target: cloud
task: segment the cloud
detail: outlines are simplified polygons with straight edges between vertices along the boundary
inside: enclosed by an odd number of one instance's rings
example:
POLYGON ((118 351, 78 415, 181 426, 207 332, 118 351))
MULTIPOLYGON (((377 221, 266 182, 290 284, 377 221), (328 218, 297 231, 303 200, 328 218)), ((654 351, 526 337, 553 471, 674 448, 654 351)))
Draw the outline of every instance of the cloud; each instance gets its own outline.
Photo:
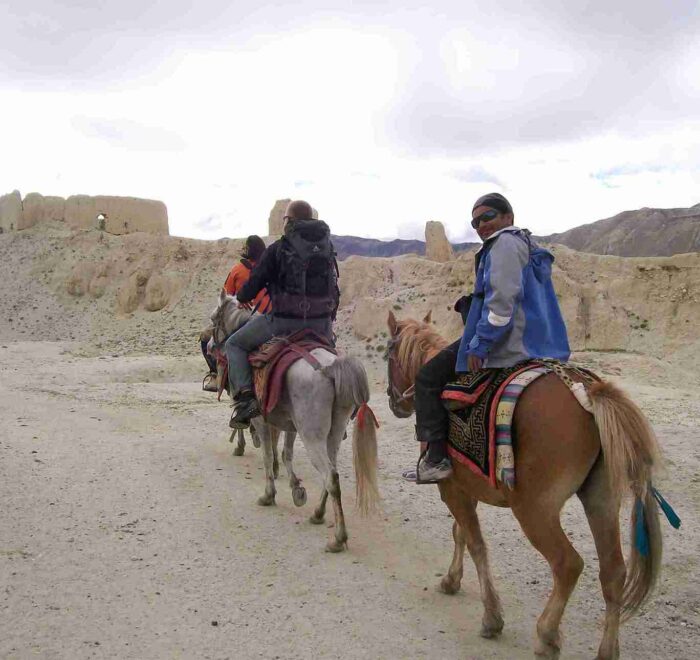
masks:
POLYGON ((689 89, 683 71, 696 66, 687 59, 700 25, 700 15, 695 2, 683 0, 670 11, 667 3, 657 0, 641 4, 627 0, 611 3, 593 2, 580 5, 556 2, 533 1, 516 14, 496 4, 488 14, 476 13, 468 27, 454 27, 417 41, 410 65, 405 70, 399 96, 384 124, 392 144, 407 154, 425 156, 482 154, 526 144, 542 144, 586 138, 606 130, 637 136, 700 114, 700 96, 689 89))
POLYGON ((186 145, 182 137, 176 133, 160 127, 146 126, 134 121, 123 119, 102 119, 80 116, 74 116, 71 121, 73 128, 87 137, 101 139, 115 146, 135 151, 181 151, 185 149, 186 145))
POLYGON ((467 183, 491 183, 505 190, 507 188, 498 177, 490 172, 479 166, 472 166, 465 170, 457 170, 452 173, 453 177, 459 181, 467 183))

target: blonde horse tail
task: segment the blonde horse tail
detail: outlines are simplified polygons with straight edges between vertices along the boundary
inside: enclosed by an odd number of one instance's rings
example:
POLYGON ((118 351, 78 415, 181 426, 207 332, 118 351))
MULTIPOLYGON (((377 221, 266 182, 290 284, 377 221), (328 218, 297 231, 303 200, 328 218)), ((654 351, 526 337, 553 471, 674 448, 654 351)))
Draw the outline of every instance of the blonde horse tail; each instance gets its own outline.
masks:
POLYGON ((653 495, 651 482, 653 470, 660 462, 660 451, 655 434, 648 421, 636 404, 622 391, 607 381, 593 384, 589 392, 593 413, 600 435, 604 461, 614 497, 619 501, 630 491, 635 498, 631 520, 631 544, 630 555, 627 561, 627 573, 620 606, 623 619, 627 619, 637 611, 651 594, 660 570, 662 551, 662 541, 656 500, 653 495), (644 543, 638 543, 641 534, 644 543))
POLYGON ((353 462, 356 479, 356 499, 358 508, 363 515, 368 515, 376 510, 379 499, 377 472, 378 451, 377 446, 377 433, 378 423, 374 414, 368 404, 370 397, 368 378, 362 362, 353 357, 340 357, 321 371, 334 382, 336 401, 346 407, 355 407, 355 417, 352 440, 353 448, 353 462))

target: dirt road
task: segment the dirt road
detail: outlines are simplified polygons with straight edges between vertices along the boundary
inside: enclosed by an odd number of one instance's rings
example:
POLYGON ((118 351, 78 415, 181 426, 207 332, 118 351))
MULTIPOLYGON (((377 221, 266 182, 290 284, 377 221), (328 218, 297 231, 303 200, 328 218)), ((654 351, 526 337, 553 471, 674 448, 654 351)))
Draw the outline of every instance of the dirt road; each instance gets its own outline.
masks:
MULTIPOLYGON (((3 343, 0 350, 0 493, 3 502, 0 520, 0 658, 530 658, 534 625, 551 583, 547 565, 526 542, 510 512, 483 507, 482 521, 505 611, 506 629, 498 641, 480 639, 481 606, 473 568, 468 560, 462 592, 450 598, 435 589, 451 558, 451 520, 434 487, 416 487, 399 479, 400 470, 413 462, 412 420, 393 420, 378 386, 373 399, 380 421, 382 515, 365 521, 353 513, 353 485, 349 445, 341 450, 340 469, 350 533, 349 551, 336 556, 323 553, 326 531, 307 522, 320 488, 299 442, 295 462, 309 492, 309 504, 296 509, 284 479, 278 485, 278 507, 262 509, 254 504, 263 487, 261 455, 249 445, 243 458, 232 457, 227 435, 228 406, 200 390, 198 357, 77 357, 68 343, 3 343)), ((651 386, 648 370, 625 383, 651 417, 669 459, 669 474, 658 484, 684 521, 679 533, 664 524, 666 547, 661 585, 646 610, 622 629, 623 658, 695 658, 700 647, 700 590, 698 566, 700 492, 697 388, 676 388, 667 380, 651 386)), ((593 658, 600 638, 603 607, 592 540, 578 501, 572 499, 564 513, 565 527, 587 565, 564 619, 564 658, 593 658)))

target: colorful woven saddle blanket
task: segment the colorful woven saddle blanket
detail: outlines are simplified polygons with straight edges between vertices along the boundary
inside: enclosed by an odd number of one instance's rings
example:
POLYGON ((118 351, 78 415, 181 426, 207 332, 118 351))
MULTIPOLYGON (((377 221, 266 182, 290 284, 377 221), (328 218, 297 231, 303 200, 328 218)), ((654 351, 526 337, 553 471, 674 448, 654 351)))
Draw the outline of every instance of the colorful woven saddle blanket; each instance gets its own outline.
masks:
POLYGON ((448 410, 449 426, 448 451, 452 458, 468 466, 472 471, 488 480, 494 488, 499 480, 511 489, 515 487, 515 466, 511 428, 513 415, 519 398, 526 387, 539 377, 552 370, 540 361, 522 362, 514 367, 499 369, 484 369, 477 372, 460 375, 456 381, 447 385, 442 394, 443 403, 448 410))
POLYGON ((315 369, 320 369, 322 365, 311 353, 314 349, 321 348, 334 354, 338 354, 331 342, 311 330, 303 329, 287 337, 276 337, 261 346, 259 350, 250 354, 249 361, 253 368, 253 377, 256 395, 259 401, 263 415, 269 415, 278 404, 282 394, 284 383, 284 377, 288 369, 296 362, 301 359, 306 360, 315 369))

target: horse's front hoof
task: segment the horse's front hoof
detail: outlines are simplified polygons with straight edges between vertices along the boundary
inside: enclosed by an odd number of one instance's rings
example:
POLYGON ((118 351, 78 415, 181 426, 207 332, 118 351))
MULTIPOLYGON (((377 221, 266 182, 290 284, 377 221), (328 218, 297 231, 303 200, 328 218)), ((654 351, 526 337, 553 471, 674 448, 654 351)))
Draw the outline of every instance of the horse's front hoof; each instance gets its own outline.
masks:
POLYGON ((503 620, 499 617, 489 621, 483 620, 480 632, 480 637, 487 639, 493 639, 499 636, 503 630, 504 624, 503 620))
POLYGON ((454 595, 460 590, 461 586, 461 582, 454 579, 448 575, 443 577, 438 587, 441 592, 448 595, 454 595))
POLYGON ((257 499, 257 504, 261 506, 268 506, 275 505, 275 496, 263 495, 257 499))
POLYGON ((544 658, 548 660, 556 660, 560 655, 560 647, 558 639, 550 641, 538 638, 534 651, 536 656, 539 658, 544 658))
POLYGON ((325 516, 323 515, 319 516, 315 513, 314 515, 310 516, 309 521, 310 523, 315 525, 319 525, 323 524, 325 520, 325 516))
POLYGON ((325 548, 326 552, 333 553, 339 553, 343 551, 347 548, 347 541, 340 542, 334 539, 334 540, 328 542, 325 548))
POLYGON ((292 495, 295 506, 300 507, 304 505, 307 501, 307 494, 305 489, 303 486, 299 486, 292 489, 292 495))
POLYGON ((233 456, 235 456, 239 457, 244 455, 244 448, 238 446, 234 448, 233 452, 233 456))

